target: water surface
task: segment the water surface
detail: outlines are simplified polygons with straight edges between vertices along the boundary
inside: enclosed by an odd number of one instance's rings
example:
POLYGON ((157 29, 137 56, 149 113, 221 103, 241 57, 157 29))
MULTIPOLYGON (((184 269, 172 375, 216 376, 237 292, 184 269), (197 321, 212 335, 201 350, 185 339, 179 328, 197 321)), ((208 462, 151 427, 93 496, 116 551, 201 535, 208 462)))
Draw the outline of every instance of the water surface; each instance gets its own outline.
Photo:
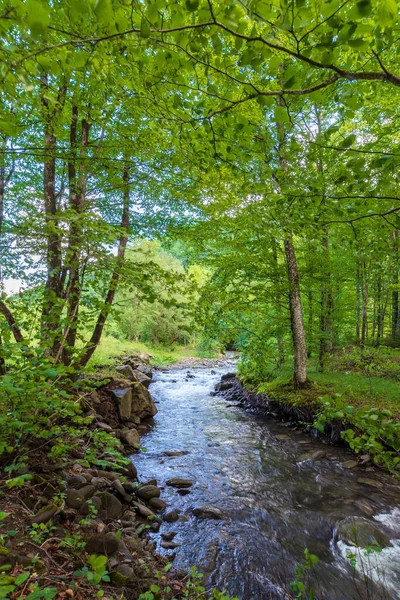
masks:
POLYGON ((222 367, 214 369, 190 369, 191 377, 187 377, 187 369, 156 373, 150 390, 159 410, 153 430, 141 439, 147 451, 133 457, 142 478, 156 477, 162 487, 170 477, 189 477, 194 483, 190 494, 181 497, 175 489, 165 486, 161 497, 180 512, 180 520, 175 523, 164 523, 161 531, 176 531, 177 550, 174 565, 181 569, 195 564, 207 577, 207 585, 223 588, 241 600, 276 600, 290 597, 283 590, 291 580, 294 567, 303 557, 305 546, 321 559, 314 572, 321 588, 318 597, 333 600, 369 598, 394 600, 400 598, 400 517, 398 488, 387 477, 380 489, 356 481, 359 477, 375 477, 374 473, 343 468, 340 463, 353 457, 344 449, 330 447, 300 431, 295 431, 273 420, 253 414, 210 394, 224 373, 232 369, 232 364, 227 363, 222 367), (368 595, 363 584, 353 575, 347 555, 351 549, 334 541, 334 531, 338 522, 347 516, 364 516, 380 526, 392 541, 394 546, 367 560, 365 568, 370 570, 369 575, 385 585, 386 591, 373 591, 368 595), (203 505, 217 507, 225 513, 223 521, 198 519, 191 514, 192 508, 203 505), (312 461, 308 456, 320 449, 327 451, 327 458, 312 461), (164 451, 187 451, 185 456, 167 457, 164 451), (374 515, 365 515, 370 509, 374 515))

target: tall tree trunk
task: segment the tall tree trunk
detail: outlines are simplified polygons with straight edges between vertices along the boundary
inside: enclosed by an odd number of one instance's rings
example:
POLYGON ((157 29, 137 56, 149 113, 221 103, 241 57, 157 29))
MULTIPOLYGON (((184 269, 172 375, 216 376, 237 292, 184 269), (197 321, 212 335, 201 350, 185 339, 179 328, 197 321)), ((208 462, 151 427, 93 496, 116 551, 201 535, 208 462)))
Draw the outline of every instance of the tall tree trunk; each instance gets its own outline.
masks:
POLYGON ((382 305, 382 282, 381 275, 379 272, 376 282, 376 288, 375 292, 376 298, 374 300, 376 304, 376 338, 375 343, 376 347, 380 347, 381 335, 383 306, 382 305))
POLYGON ((290 316, 294 354, 294 383, 296 388, 304 388, 307 384, 307 355, 304 324, 301 298, 299 276, 296 256, 294 247, 291 238, 284 240, 284 245, 289 286, 289 300, 290 316))
POLYGON ((55 190, 56 138, 48 129, 45 133, 44 145, 46 154, 43 173, 45 214, 47 245, 46 257, 47 267, 47 279, 45 287, 42 311, 42 335, 49 354, 56 354, 59 346, 61 303, 61 273, 62 269, 61 258, 61 239, 57 214, 57 199, 55 190))
MULTIPOLYGON (((11 179, 15 169, 15 165, 14 160, 8 170, 5 163, 5 155, 2 151, 2 158, 0 168, 0 312, 5 319, 17 343, 23 341, 23 336, 20 329, 7 305, 2 297, 3 291, 2 255, 4 251, 3 242, 4 207, 4 200, 6 188, 11 179)), ((2 349, 2 338, 0 334, 0 376, 6 374, 6 364, 2 349)), ((3 136, 2 141, 3 149, 5 149, 8 142, 7 138, 3 136)))
POLYGON ((59 227, 56 187, 56 161, 57 141, 55 133, 55 124, 60 117, 66 93, 66 86, 61 86, 58 91, 57 101, 54 105, 48 101, 47 95, 49 88, 48 78, 45 74, 41 80, 42 95, 41 100, 44 128, 44 149, 43 182, 45 221, 47 278, 44 291, 41 320, 41 336, 45 351, 50 356, 55 356, 59 350, 62 334, 60 321, 63 305, 62 288, 63 284, 62 273, 62 233, 59 227))
MULTIPOLYGON (((323 259, 324 267, 322 271, 321 300, 320 329, 319 358, 320 369, 323 370, 325 354, 333 351, 334 342, 333 344, 333 316, 334 302, 331 276, 329 234, 328 227, 324 225, 322 239, 323 259)), ((323 155, 321 150, 318 160, 318 172, 321 178, 321 184, 324 195, 321 203, 324 207, 326 203, 323 155)), ((317 120, 317 130, 319 135, 323 135, 322 126, 321 114, 317 108, 315 108, 317 120)))
MULTIPOLYGON (((277 301, 275 307, 277 315, 276 339, 277 343, 278 353, 277 363, 276 364, 278 370, 283 366, 285 358, 283 337, 281 332, 282 312, 280 304, 277 298, 277 301)), ((277 246, 279 245, 275 239, 272 242, 272 248, 274 265, 276 272, 276 277, 278 281, 279 275, 279 268, 277 246)))
MULTIPOLYGON (((303 388, 307 386, 307 352, 305 331, 302 306, 298 268, 295 250, 293 243, 291 231, 286 233, 284 245, 289 290, 289 308, 294 356, 294 386, 298 389, 303 388)), ((282 172, 286 175, 288 171, 288 167, 287 162, 283 154, 283 150, 285 142, 285 133, 283 123, 277 123, 278 152, 279 162, 282 172)), ((283 100, 280 95, 277 102, 278 106, 282 106, 283 100)), ((278 184, 280 187, 279 177, 275 177, 278 184)), ((281 65, 279 70, 283 71, 283 65, 281 65)))
POLYGON ((73 105, 70 132, 70 147, 71 155, 68 165, 69 188, 70 192, 69 202, 73 217, 71 221, 67 256, 65 267, 69 269, 69 277, 65 295, 67 302, 67 324, 64 332, 63 363, 67 365, 71 363, 71 353, 75 345, 76 340, 78 317, 81 293, 80 265, 82 246, 82 216, 84 212, 87 183, 87 168, 84 160, 88 144, 90 124, 84 118, 81 123, 80 150, 80 159, 78 167, 78 174, 76 169, 77 157, 76 149, 77 141, 77 131, 78 109, 73 105))
POLYGON ((400 314, 399 291, 399 267, 398 263, 399 253, 399 232, 397 229, 393 234, 393 255, 392 284, 393 288, 392 293, 392 303, 391 326, 391 331, 392 343, 397 347, 400 343, 400 314))
POLYGON ((308 305, 308 333, 307 354, 307 358, 311 358, 312 354, 313 338, 313 317, 314 319, 313 310, 313 292, 310 288, 307 293, 308 305))
POLYGON ((361 273, 360 268, 357 262, 356 277, 356 306, 355 313, 356 321, 356 343, 360 345, 361 339, 361 273))
POLYGON ((111 310, 119 280, 121 267, 123 266, 128 238, 129 222, 129 206, 130 202, 129 185, 129 174, 128 169, 126 166, 123 173, 123 184, 124 194, 123 209, 121 223, 121 228, 122 232, 119 242, 115 268, 112 274, 107 294, 104 303, 103 308, 100 313, 92 335, 90 340, 86 346, 84 352, 79 361, 79 366, 83 367, 87 364, 94 352, 100 341, 107 318, 111 310))
POLYGON ((361 336, 361 348, 365 347, 366 340, 368 339, 368 312, 369 290, 369 268, 367 273, 367 267, 365 257, 363 257, 362 266, 363 264, 363 273, 362 296, 362 313, 361 336))

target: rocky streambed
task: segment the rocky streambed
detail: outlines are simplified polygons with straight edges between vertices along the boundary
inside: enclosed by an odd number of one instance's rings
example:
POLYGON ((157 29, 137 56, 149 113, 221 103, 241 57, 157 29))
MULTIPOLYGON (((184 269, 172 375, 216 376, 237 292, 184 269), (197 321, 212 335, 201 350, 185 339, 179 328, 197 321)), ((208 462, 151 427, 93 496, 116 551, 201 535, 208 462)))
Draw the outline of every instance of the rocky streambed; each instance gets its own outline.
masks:
POLYGON ((320 558, 312 573, 318 597, 333 600, 368 598, 400 598, 400 531, 399 488, 396 482, 367 463, 362 466, 347 449, 325 444, 279 418, 260 414, 244 401, 228 374, 234 366, 227 361, 223 364, 157 372, 149 389, 158 408, 153 427, 144 434, 140 442, 147 450, 132 457, 141 478, 155 477, 161 498, 167 505, 161 512, 160 534, 152 536, 160 554, 173 552, 175 567, 184 569, 196 564, 206 575, 208 585, 225 589, 242 600, 289 599, 287 591, 296 564, 303 562, 305 548, 320 558), (365 548, 377 544, 384 549, 380 552, 365 553, 365 548), (363 573, 368 575, 366 585, 363 581, 363 573))

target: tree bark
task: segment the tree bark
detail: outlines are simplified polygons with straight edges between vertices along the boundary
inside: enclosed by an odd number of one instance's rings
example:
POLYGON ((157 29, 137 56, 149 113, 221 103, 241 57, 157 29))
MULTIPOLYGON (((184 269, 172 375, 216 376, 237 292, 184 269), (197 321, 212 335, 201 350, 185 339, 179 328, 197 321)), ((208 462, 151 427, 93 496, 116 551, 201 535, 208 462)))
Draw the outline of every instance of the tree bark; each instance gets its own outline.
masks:
POLYGON ((361 335, 361 348, 365 348, 365 343, 368 338, 368 312, 369 290, 369 269, 367 273, 367 268, 365 259, 364 257, 362 262, 363 268, 363 273, 362 296, 362 312, 361 335))
MULTIPOLYGON (((276 338, 278 351, 278 358, 276 364, 277 369, 279 369, 283 366, 285 359, 284 346, 283 337, 281 331, 281 327, 282 315, 281 306, 278 300, 275 305, 277 316, 276 338)), ((274 265, 276 270, 276 276, 278 279, 278 255, 277 248, 278 244, 275 238, 272 242, 272 248, 274 265)))
POLYGON ((103 308, 99 315, 92 335, 90 340, 86 346, 84 352, 79 361, 79 366, 82 367, 86 365, 92 356, 100 341, 107 318, 111 310, 119 280, 121 267, 123 266, 128 238, 129 222, 129 206, 130 202, 129 187, 129 173, 126 166, 123 173, 123 182, 124 194, 122 218, 120 227, 122 231, 119 242, 115 268, 112 274, 107 294, 105 299, 103 308))
POLYGON ((361 281, 360 283, 361 278, 360 269, 357 263, 356 276, 356 333, 356 343, 360 345, 361 335, 361 281))
POLYGON ((398 247, 399 241, 399 232, 397 229, 393 234, 393 257, 392 284, 393 288, 392 293, 392 303, 391 326, 391 336, 393 345, 397 346, 400 345, 400 314, 399 291, 398 289, 399 285, 399 274, 398 259, 399 251, 398 247))
MULTIPOLYGON (((78 317, 81 295, 80 262, 82 243, 82 217, 85 207, 85 200, 88 176, 84 161, 80 160, 77 173, 76 165, 77 161, 77 153, 76 153, 78 109, 74 104, 72 111, 70 131, 70 145, 71 157, 68 164, 68 172, 70 196, 69 201, 71 212, 73 216, 70 228, 67 258, 65 266, 69 271, 69 277, 65 295, 67 302, 67 324, 64 332, 63 363, 67 366, 71 361, 71 352, 75 346, 77 330, 78 317)), ((90 126, 87 120, 83 119, 81 123, 80 159, 86 154, 89 138, 89 132, 90 126)))
POLYGON ((294 354, 294 383, 296 388, 300 389, 307 386, 307 355, 304 324, 301 298, 299 276, 296 256, 294 247, 291 239, 285 239, 284 245, 289 286, 289 302, 291 326, 294 354))

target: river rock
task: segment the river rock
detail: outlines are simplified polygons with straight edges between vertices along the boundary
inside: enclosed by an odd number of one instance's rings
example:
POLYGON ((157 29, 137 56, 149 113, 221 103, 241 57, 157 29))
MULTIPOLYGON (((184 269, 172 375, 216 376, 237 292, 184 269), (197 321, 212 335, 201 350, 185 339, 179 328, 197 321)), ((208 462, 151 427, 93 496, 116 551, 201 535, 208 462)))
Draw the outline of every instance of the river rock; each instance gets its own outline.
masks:
POLYGON ((144 374, 151 379, 152 379, 153 375, 151 367, 146 364, 141 364, 136 367, 136 370, 144 374))
POLYGON ((142 486, 148 486, 152 485, 153 486, 157 486, 157 480, 156 478, 152 478, 144 482, 142 482, 142 486))
POLYGON ((130 462, 126 469, 128 476, 132 478, 133 479, 137 479, 137 474, 138 474, 136 466, 134 465, 132 461, 130 461, 130 462))
POLYGON ((79 488, 84 486, 87 484, 87 480, 85 476, 80 474, 67 474, 66 477, 66 481, 69 487, 76 489, 80 489, 79 488))
POLYGON ((143 486, 137 490, 137 495, 141 498, 145 500, 150 500, 153 498, 158 498, 160 495, 160 489, 157 487, 153 485, 145 485, 143 486))
POLYGON ((227 373, 222 375, 221 378, 222 382, 224 380, 236 378, 236 373, 234 372, 229 372, 227 373))
POLYGON ((56 515, 59 509, 56 505, 51 505, 45 506, 29 520, 31 524, 37 524, 46 523, 56 515))
POLYGON ((193 485, 193 481, 183 478, 172 478, 166 481, 167 486, 168 485, 177 488, 187 488, 192 486, 193 485))
POLYGON ((175 509, 173 509, 165 514, 163 518, 164 521, 169 522, 176 522, 179 518, 179 512, 175 509))
POLYGON ((358 462, 355 460, 348 460, 341 463, 342 467, 349 469, 353 469, 357 467, 358 467, 358 462))
POLYGON ((154 512, 147 507, 138 503, 132 503, 133 505, 136 509, 138 513, 138 514, 147 519, 151 519, 159 521, 159 517, 156 516, 154 512))
POLYGON ((191 490, 186 488, 180 488, 182 489, 178 489, 177 492, 179 495, 183 496, 187 495, 191 493, 191 490))
POLYGON ((123 420, 128 420, 131 414, 132 410, 132 392, 131 388, 126 388, 119 390, 112 390, 112 395, 116 405, 120 419, 123 420))
POLYGON ((382 483, 376 480, 374 480, 367 478, 358 478, 357 481, 357 483, 359 483, 373 487, 377 488, 381 488, 382 487, 382 483))
POLYGON ((365 514, 370 517, 372 517, 375 511, 373 507, 366 499, 360 498, 354 502, 355 506, 365 514))
POLYGON ((161 534, 162 539, 166 541, 171 541, 177 534, 177 532, 170 531, 172 532, 166 532, 161 534))
POLYGON ((86 485, 78 490, 72 489, 74 488, 69 488, 66 495, 66 503, 69 508, 80 509, 84 501, 89 499, 95 493, 96 489, 94 485, 86 485))
POLYGON ((122 509, 122 505, 120 501, 115 496, 108 492, 96 492, 95 497, 101 498, 101 505, 100 516, 107 519, 118 519, 121 513, 122 509))
POLYGON ((102 490, 106 488, 110 485, 111 482, 110 481, 100 477, 93 477, 91 480, 91 484, 95 486, 97 490, 102 490))
POLYGON ((190 452, 186 451, 165 451, 164 454, 165 456, 172 457, 178 457, 186 455, 190 452))
POLYGON ((94 535, 89 538, 86 543, 86 551, 89 553, 102 554, 109 555, 117 551, 119 544, 116 534, 112 532, 105 533, 107 534, 94 535))
POLYGON ((223 512, 219 509, 214 507, 208 506, 203 506, 199 507, 195 507, 192 512, 197 518, 208 519, 214 519, 223 520, 224 516, 223 512))
POLYGON ((140 445, 140 436, 137 430, 138 429, 126 429, 121 432, 121 440, 126 444, 130 446, 137 447, 141 446, 140 445))
POLYGON ((373 522, 361 517, 348 517, 338 524, 336 536, 347 545, 365 548, 374 544, 378 544, 379 547, 383 548, 393 546, 390 540, 373 522))
POLYGON ((112 472, 100 470, 93 469, 92 471, 91 469, 92 476, 103 478, 111 482, 117 479, 118 479, 118 475, 112 472))
POLYGON ((124 586, 128 584, 130 580, 134 579, 135 575, 133 568, 126 564, 121 564, 116 567, 117 570, 110 573, 110 578, 113 583, 118 586, 124 586))
POLYGON ((161 498, 157 497, 152 497, 149 502, 149 506, 155 510, 165 510, 167 507, 168 506, 166 502, 164 502, 161 498))
POLYGON ((179 545, 178 543, 171 541, 164 541, 160 543, 161 547, 168 550, 172 550, 178 547, 179 545))
POLYGON ((124 498, 126 496, 126 492, 120 480, 118 479, 117 479, 112 482, 112 486, 116 491, 119 494, 124 498))
POLYGON ((131 414, 136 415, 143 419, 150 417, 152 417, 157 413, 157 409, 149 392, 145 386, 138 382, 132 384, 131 392, 132 394, 132 399, 131 414))
POLYGON ((326 458, 326 452, 322 450, 320 450, 313 452, 310 456, 310 458, 313 460, 321 460, 325 458, 326 458))
POLYGON ((98 427, 109 433, 111 433, 113 430, 113 428, 108 424, 101 421, 97 421, 96 423, 97 427, 98 427))
POLYGON ((136 484, 129 482, 122 482, 122 485, 126 493, 130 494, 134 494, 136 493, 138 488, 136 484))
POLYGON ((217 384, 216 389, 218 391, 224 391, 232 388, 234 384, 232 381, 222 381, 221 383, 217 384))
POLYGON ((93 507, 97 512, 100 511, 101 507, 101 499, 95 496, 84 502, 79 510, 79 513, 84 516, 91 514, 92 508, 93 507))
POLYGON ((147 389, 152 382, 152 378, 137 369, 133 370, 133 372, 135 379, 135 380, 143 385, 144 385, 147 389))

